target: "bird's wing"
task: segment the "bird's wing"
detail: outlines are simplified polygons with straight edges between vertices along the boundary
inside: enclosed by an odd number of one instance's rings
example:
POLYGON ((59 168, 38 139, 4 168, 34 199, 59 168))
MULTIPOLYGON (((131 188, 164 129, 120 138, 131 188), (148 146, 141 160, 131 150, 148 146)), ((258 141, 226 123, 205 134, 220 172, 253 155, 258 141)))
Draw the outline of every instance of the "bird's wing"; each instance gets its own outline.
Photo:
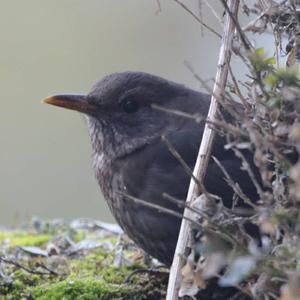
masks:
MULTIPOLYGON (((181 214, 183 209, 173 204, 163 197, 163 193, 167 193, 181 200, 185 199, 190 179, 180 164, 170 152, 162 140, 158 139, 153 143, 135 152, 133 157, 125 158, 119 161, 118 171, 121 175, 123 186, 120 186, 130 195, 141 199, 152 204, 156 204, 175 211, 181 214)), ((181 218, 175 217, 167 213, 138 204, 127 198, 123 197, 118 203, 121 213, 118 220, 122 227, 133 240, 147 252, 167 264, 171 264, 179 230, 181 218)), ((189 165, 193 165, 198 149, 198 142, 191 132, 177 132, 176 139, 172 135, 167 136, 168 139, 187 161, 189 165)))
MULTIPOLYGON (((157 139, 155 142, 139 150, 134 153, 134 159, 127 159, 122 169, 124 181, 127 192, 144 200, 148 201, 169 207, 173 207, 170 203, 161 196, 164 192, 182 200, 185 199, 190 178, 176 158, 172 155, 165 142, 161 139, 157 139)), ((199 144, 199 136, 195 139, 196 133, 194 130, 186 130, 165 136, 167 139, 180 154, 187 164, 192 168, 196 158, 199 144)))
MULTIPOLYGON (((135 152, 134 157, 124 158, 119 161, 118 171, 121 175, 122 188, 130 195, 136 197, 152 204, 157 204, 182 214, 182 209, 164 197, 163 193, 169 194, 180 200, 184 200, 187 194, 190 178, 182 166, 172 154, 164 142, 161 139, 135 152)), ((181 219, 170 215, 166 212, 158 211, 130 201, 124 197, 119 202, 118 210, 122 212, 118 219, 120 224, 132 239, 146 251, 166 263, 170 265, 175 247, 181 219)), ((189 128, 191 129, 174 132, 166 137, 173 147, 177 150, 192 170, 197 156, 200 141, 202 134, 201 129, 189 128)), ((213 154, 217 157, 232 176, 234 180, 238 180, 243 189, 245 187, 248 193, 253 194, 255 190, 246 172, 240 170, 240 161, 234 156, 232 152, 224 150, 224 142, 221 137, 217 137, 214 146, 213 154)), ((209 192, 219 195, 227 205, 230 205, 233 194, 232 190, 225 181, 223 174, 215 163, 211 160, 209 164, 204 184, 209 192)))
MULTIPOLYGON (((184 169, 181 163, 173 156, 163 140, 160 139, 135 153, 135 160, 129 158, 122 169, 124 181, 127 192, 136 197, 162 205, 169 207, 173 207, 168 200, 161 196, 164 192, 182 200, 186 198, 190 177, 184 169)), ((241 162, 232 151, 224 149, 225 140, 221 137, 217 135, 214 145, 212 154, 218 159, 234 181, 238 182, 244 193, 253 200, 257 200, 257 195, 256 190, 246 171, 241 170, 241 162)), ((188 166, 193 170, 197 155, 202 134, 201 129, 191 128, 190 129, 178 131, 168 135, 166 138, 181 156, 188 166)), ((205 186, 208 191, 221 197, 227 206, 230 205, 233 195, 233 190, 224 179, 225 177, 217 164, 211 159, 209 164, 204 183, 205 186)), ((255 170, 252 155, 249 151, 244 153, 253 170, 255 170)))

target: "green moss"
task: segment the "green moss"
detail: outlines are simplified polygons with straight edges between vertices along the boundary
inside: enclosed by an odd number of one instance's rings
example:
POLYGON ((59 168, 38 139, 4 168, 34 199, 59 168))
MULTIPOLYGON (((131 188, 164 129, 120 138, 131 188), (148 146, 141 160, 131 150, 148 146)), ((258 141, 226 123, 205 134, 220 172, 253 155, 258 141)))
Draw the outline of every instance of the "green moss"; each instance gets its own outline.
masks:
POLYGON ((74 243, 75 242, 77 243, 84 239, 85 235, 83 231, 80 231, 76 232, 73 236, 74 243))
POLYGON ((108 284, 102 281, 97 280, 88 278, 90 279, 73 280, 75 281, 65 280, 55 284, 46 286, 42 286, 32 289, 31 293, 34 299, 41 300, 57 300, 55 299, 71 300, 75 299, 82 300, 87 300, 96 299, 100 300, 119 299, 146 299, 141 291, 139 291, 131 287, 108 284))
POLYGON ((100 240, 104 242, 109 242, 113 244, 114 246, 118 241, 118 237, 116 236, 112 236, 110 237, 106 237, 100 240))
MULTIPOLYGON (((21 300, 25 299, 44 300, 62 300, 77 299, 81 300, 108 299, 132 299, 134 300, 151 299, 155 300, 164 299, 166 286, 166 280, 157 280, 146 275, 141 274, 134 276, 133 280, 127 284, 123 284, 126 278, 137 268, 146 267, 138 263, 129 267, 123 265, 118 268, 113 266, 113 255, 104 249, 98 248, 91 254, 81 259, 77 258, 70 258, 68 261, 69 274, 62 276, 42 276, 31 274, 22 270, 18 269, 13 272, 13 283, 9 286, 0 287, 0 295, 5 295, 5 300, 21 300)), ((32 261, 27 263, 22 261, 28 268, 35 269, 36 258, 32 261)), ((44 258, 38 258, 38 263, 43 263, 44 258)))
MULTIPOLYGON (((113 235, 112 236, 102 237, 95 240, 97 240, 103 242, 108 242, 114 245, 118 242, 118 237, 113 235)), ((95 237, 93 233, 84 233, 86 234, 82 237, 89 239, 94 239, 95 237)))
MULTIPOLYGON (((6 272, 12 279, 11 283, 6 283, 0 280, 0 300, 23 300, 27 299, 38 300, 70 300, 77 299, 81 300, 108 299, 125 299, 140 300, 144 299, 153 300, 165 299, 166 282, 166 278, 157 280, 148 275, 142 274, 135 275, 130 283, 124 284, 125 279, 137 268, 146 268, 140 263, 136 263, 132 266, 127 266, 115 267, 113 263, 115 250, 108 250, 100 247, 93 250, 73 256, 61 255, 57 257, 39 257, 34 256, 23 260, 19 258, 18 263, 30 270, 46 272, 41 266, 47 266, 56 271, 59 275, 43 275, 33 274, 13 265, 5 264, 6 272)), ((14 253, 14 248, 22 246, 41 246, 46 247, 47 242, 52 239, 52 234, 38 234, 33 230, 19 230, 17 231, 10 231, 0 232, 0 244, 5 240, 9 240, 9 252, 14 253)), ((72 233, 71 239, 76 242, 86 239, 96 240, 116 244, 118 239, 115 235, 102 238, 97 238, 93 231, 83 231, 79 230, 72 233)), ((130 257, 133 253, 128 250, 123 253, 126 257, 130 257)), ((66 227, 66 233, 71 231, 66 227)))
POLYGON ((153 300, 164 299, 166 286, 166 282, 163 282, 152 279, 145 275, 138 276, 135 281, 127 284, 122 283, 127 276, 131 273, 132 269, 124 267, 118 268, 104 268, 96 275, 95 270, 91 270, 89 276, 86 267, 89 264, 83 259, 82 264, 78 263, 78 267, 81 266, 81 272, 77 273, 73 269, 73 273, 65 278, 56 276, 49 276, 43 277, 26 273, 20 270, 14 274, 15 279, 10 287, 0 288, 0 294, 5 295, 4 299, 11 300, 27 299, 42 300, 74 300, 72 299, 87 300, 125 299, 140 300, 144 299, 153 300))
POLYGON ((70 270, 71 276, 78 276, 79 272, 81 277, 90 276, 88 277, 96 276, 102 279, 106 282, 114 284, 118 284, 122 283, 127 276, 136 269, 141 268, 146 268, 141 264, 134 264, 133 266, 127 267, 123 265, 119 267, 113 267, 113 254, 109 253, 102 249, 98 249, 96 252, 87 256, 81 260, 72 260, 70 263, 70 270))
POLYGON ((4 240, 8 240, 9 242, 10 247, 35 246, 40 246, 48 242, 51 238, 51 236, 46 234, 39 234, 30 233, 22 231, 12 231, 10 232, 0 232, 0 243, 4 241, 4 240))
POLYGON ((22 292, 24 289, 24 285, 21 281, 17 279, 16 281, 15 279, 12 285, 4 286, 6 285, 0 286, 0 300, 4 299, 7 300, 17 300, 22 299, 22 292))

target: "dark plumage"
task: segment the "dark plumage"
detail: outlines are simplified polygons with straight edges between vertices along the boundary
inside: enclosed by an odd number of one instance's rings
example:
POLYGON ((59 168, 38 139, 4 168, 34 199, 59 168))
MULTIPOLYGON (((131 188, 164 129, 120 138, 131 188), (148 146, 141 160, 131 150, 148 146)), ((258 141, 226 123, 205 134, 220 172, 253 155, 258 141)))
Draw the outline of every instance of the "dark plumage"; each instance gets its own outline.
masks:
MULTIPOLYGON (((182 85, 149 74, 138 72, 125 72, 110 75, 98 82, 88 95, 60 95, 48 97, 45 102, 82 112, 86 114, 93 150, 93 164, 98 182, 109 206, 115 218, 128 235, 144 250, 161 261, 169 265, 172 260, 180 224, 180 220, 174 217, 135 203, 125 198, 120 192, 181 212, 181 209, 173 205, 161 195, 165 192, 183 201, 186 197, 190 179, 179 162, 172 155, 161 138, 163 134, 177 150, 192 169, 193 168, 201 139, 204 125, 198 124, 191 119, 177 116, 152 108, 153 103, 168 108, 190 113, 199 112, 206 117, 210 101, 210 96, 187 88, 182 85)), ((252 199, 257 199, 256 191, 246 172, 240 169, 240 162, 231 151, 224 150, 224 140, 221 136, 217 136, 213 149, 213 155, 217 157, 235 180, 239 183, 243 191, 252 199)), ((222 173, 212 160, 209 165, 204 184, 209 192, 221 196, 226 206, 230 205, 233 195, 233 191, 227 184, 222 173)), ((248 154, 248 160, 251 164, 252 159, 248 154)))

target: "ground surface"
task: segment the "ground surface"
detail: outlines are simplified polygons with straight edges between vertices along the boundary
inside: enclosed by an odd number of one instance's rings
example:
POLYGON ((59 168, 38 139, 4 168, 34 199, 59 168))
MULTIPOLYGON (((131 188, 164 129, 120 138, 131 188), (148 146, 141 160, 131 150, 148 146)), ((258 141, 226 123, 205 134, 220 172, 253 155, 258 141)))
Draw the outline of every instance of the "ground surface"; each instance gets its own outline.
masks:
POLYGON ((126 281, 127 277, 135 270, 147 267, 143 264, 143 255, 121 232, 119 227, 92 220, 76 220, 70 223, 59 220, 47 222, 38 219, 34 219, 27 224, 14 229, 0 228, 0 300, 17 300, 21 299, 32 300, 54 300, 59 299, 69 300, 78 299, 82 300, 103 299, 164 299, 167 280, 167 275, 156 276, 143 273, 138 273, 126 281))

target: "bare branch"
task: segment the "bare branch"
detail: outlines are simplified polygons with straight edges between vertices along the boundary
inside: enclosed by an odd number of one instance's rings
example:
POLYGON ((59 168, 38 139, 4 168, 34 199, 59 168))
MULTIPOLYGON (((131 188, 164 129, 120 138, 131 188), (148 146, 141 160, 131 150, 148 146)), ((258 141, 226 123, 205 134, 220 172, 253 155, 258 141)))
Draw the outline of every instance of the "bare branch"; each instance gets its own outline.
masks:
POLYGON ((210 3, 210 2, 206 0, 201 0, 204 1, 205 5, 210 9, 212 13, 219 22, 220 26, 223 27, 224 23, 223 25, 223 21, 216 11, 210 3))
POLYGON ((237 183, 235 183, 233 179, 232 179, 227 171, 221 163, 217 158, 213 156, 213 159, 216 163, 225 176, 229 186, 233 189, 236 194, 247 204, 252 207, 252 208, 257 209, 257 206, 253 203, 251 201, 247 196, 241 189, 237 183))
POLYGON ((250 105, 249 104, 242 94, 237 81, 235 77, 231 67, 229 63, 230 62, 227 62, 230 75, 234 85, 235 91, 239 97, 239 98, 246 109, 250 109, 250 105))
POLYGON ((161 136, 162 140, 165 144, 170 152, 182 166, 187 174, 195 181, 201 191, 205 191, 204 187, 203 186, 199 180, 193 175, 193 171, 191 169, 184 160, 178 152, 174 147, 168 140, 165 136, 161 136))
MULTIPOLYGON (((239 1, 230 0, 225 22, 224 31, 220 50, 217 73, 213 91, 213 94, 209 110, 207 119, 214 121, 216 117, 218 106, 217 98, 221 98, 224 93, 227 78, 228 70, 227 62, 230 62, 232 42, 234 34, 234 26, 236 22, 234 22, 232 16, 236 16, 238 9, 239 1)), ((181 255, 186 252, 190 233, 190 224, 183 219, 176 248, 173 262, 170 273, 167 296, 166 300, 174 300, 178 298, 179 285, 181 280, 181 270, 184 263, 181 255)), ((206 123, 204 130, 202 140, 193 174, 202 182, 204 178, 209 160, 215 133, 213 129, 206 123)), ((191 203, 199 193, 197 186, 194 181, 191 181, 187 198, 187 203, 191 203)), ((184 212, 184 217, 189 217, 190 213, 186 208, 184 212)))
POLYGON ((156 0, 157 5, 157 9, 155 13, 156 14, 158 14, 162 11, 161 6, 160 0, 156 0))
POLYGON ((190 118, 188 119, 193 119, 198 123, 202 122, 202 121, 215 127, 215 129, 221 129, 236 136, 239 136, 247 138, 250 136, 245 132, 240 129, 242 128, 238 128, 231 124, 229 124, 223 121, 217 120, 212 121, 205 118, 198 113, 192 114, 173 109, 169 109, 165 108, 162 106, 154 104, 152 104, 152 108, 157 109, 164 112, 169 113, 183 117, 190 118))
POLYGON ((229 6, 226 1, 227 0, 221 0, 222 3, 225 9, 227 14, 230 16, 231 20, 234 24, 235 28, 239 34, 241 40, 246 50, 251 50, 252 47, 250 42, 249 42, 240 25, 237 20, 237 16, 230 10, 229 6))
POLYGON ((233 150, 236 156, 240 158, 245 167, 245 169, 247 172, 253 183, 256 188, 257 192, 261 199, 263 196, 263 191, 254 174, 250 166, 250 165, 243 154, 239 149, 234 148, 231 150, 233 150))
POLYGON ((171 209, 166 208, 161 206, 161 205, 154 204, 145 200, 134 197, 126 193, 122 192, 118 192, 119 194, 123 196, 127 199, 132 201, 138 204, 140 204, 146 207, 156 210, 156 211, 166 213, 180 219, 184 219, 189 222, 196 226, 198 228, 202 227, 201 226, 200 224, 191 218, 187 217, 186 217, 180 213, 177 212, 171 209))
POLYGON ((46 270, 48 272, 44 272, 32 269, 25 266, 16 261, 16 260, 3 257, 4 256, 0 256, 0 262, 1 262, 12 265, 19 269, 21 269, 31 274, 39 275, 44 276, 54 275, 56 276, 63 275, 65 274, 60 274, 50 269, 44 265, 42 264, 38 264, 38 267, 40 267, 46 270))
POLYGON ((204 27, 213 33, 220 38, 221 38, 221 35, 211 27, 205 23, 195 14, 184 4, 178 0, 174 0, 174 2, 175 2, 179 5, 186 11, 191 15, 192 15, 194 19, 195 19, 204 27))

